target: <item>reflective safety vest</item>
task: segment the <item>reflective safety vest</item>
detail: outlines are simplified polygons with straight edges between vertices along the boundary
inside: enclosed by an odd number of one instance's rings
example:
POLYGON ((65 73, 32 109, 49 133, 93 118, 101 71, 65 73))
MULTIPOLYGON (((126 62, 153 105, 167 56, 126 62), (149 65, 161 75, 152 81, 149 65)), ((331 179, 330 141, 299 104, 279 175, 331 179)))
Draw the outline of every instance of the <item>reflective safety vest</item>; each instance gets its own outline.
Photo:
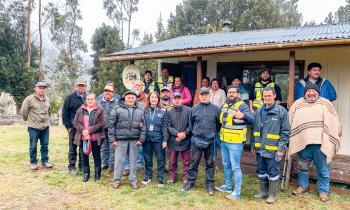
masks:
MULTIPOLYGON (((168 77, 167 85, 170 89, 173 85, 174 80, 173 76, 168 76, 168 77)), ((158 77, 158 85, 161 91, 161 88, 162 90, 164 84, 163 83, 163 79, 162 77, 158 77)))
POLYGON ((149 91, 146 91, 146 83, 147 82, 143 81, 143 90, 146 94, 150 94, 155 91, 155 87, 156 87, 155 81, 152 80, 152 81, 149 85, 147 90, 149 91))
POLYGON ((220 122, 222 125, 220 132, 220 140, 224 142, 231 143, 235 143, 237 144, 242 143, 246 141, 247 128, 247 124, 242 120, 234 119, 234 114, 238 111, 240 106, 246 103, 242 102, 244 101, 239 101, 234 104, 230 106, 226 102, 223 106, 221 110, 220 117, 220 122))
MULTIPOLYGON (((255 91, 254 89, 255 94, 255 98, 253 102, 253 106, 254 110, 256 110, 260 108, 263 104, 264 103, 262 95, 263 89, 264 89, 262 83, 260 82, 256 82, 255 85, 255 91)), ((275 88, 275 83, 273 82, 271 82, 267 84, 266 87, 270 87, 275 88)))
POLYGON ((259 131, 254 131, 253 134, 255 142, 254 145, 257 150, 264 148, 265 150, 272 151, 277 151, 278 149, 278 144, 280 139, 280 135, 276 134, 267 134, 265 139, 267 140, 264 142, 261 141, 261 135, 259 131))

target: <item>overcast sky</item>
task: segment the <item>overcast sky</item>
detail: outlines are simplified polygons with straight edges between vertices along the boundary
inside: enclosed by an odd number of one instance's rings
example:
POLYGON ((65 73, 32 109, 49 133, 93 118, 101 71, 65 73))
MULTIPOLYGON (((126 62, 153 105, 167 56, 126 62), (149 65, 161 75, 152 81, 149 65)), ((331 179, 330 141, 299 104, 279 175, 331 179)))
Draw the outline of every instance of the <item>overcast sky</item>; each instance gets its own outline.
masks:
MULTIPOLYGON (((182 0, 139 0, 138 8, 138 12, 134 14, 132 22, 132 28, 136 28, 140 30, 140 36, 143 37, 144 32, 150 33, 154 33, 156 29, 156 23, 161 12, 165 27, 167 18, 168 19, 170 12, 174 12, 177 4, 182 2, 182 0)), ((91 51, 90 43, 91 37, 95 29, 100 26, 103 22, 110 23, 103 8, 103 0, 80 0, 80 7, 83 17, 81 24, 83 28, 83 38, 89 47, 89 51, 91 51)), ((345 0, 299 0, 298 7, 303 16, 303 22, 314 20, 317 24, 323 21, 329 12, 334 12, 341 6, 346 4, 345 0)))

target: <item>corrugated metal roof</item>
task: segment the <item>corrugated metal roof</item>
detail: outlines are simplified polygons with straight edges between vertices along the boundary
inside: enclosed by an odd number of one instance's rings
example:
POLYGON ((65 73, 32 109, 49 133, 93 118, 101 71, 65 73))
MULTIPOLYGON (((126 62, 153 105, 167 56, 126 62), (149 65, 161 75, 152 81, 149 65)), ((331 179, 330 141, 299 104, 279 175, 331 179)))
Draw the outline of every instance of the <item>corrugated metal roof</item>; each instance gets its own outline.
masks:
POLYGON ((137 54, 173 51, 186 50, 190 49, 213 48, 218 47, 239 46, 260 45, 276 43, 277 44, 281 44, 293 42, 301 42, 319 40, 350 39, 350 23, 345 24, 323 25, 283 28, 269 29, 249 31, 231 32, 210 34, 192 35, 183 36, 168 40, 144 46, 142 46, 113 53, 107 56, 113 56, 137 54))

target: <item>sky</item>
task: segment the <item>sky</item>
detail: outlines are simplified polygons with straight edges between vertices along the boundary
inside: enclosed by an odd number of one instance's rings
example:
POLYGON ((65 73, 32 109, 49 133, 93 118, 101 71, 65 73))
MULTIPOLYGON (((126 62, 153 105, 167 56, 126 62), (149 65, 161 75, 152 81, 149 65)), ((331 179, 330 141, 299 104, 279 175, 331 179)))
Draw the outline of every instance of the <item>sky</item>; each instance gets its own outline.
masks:
MULTIPOLYGON (((143 37, 144 32, 153 33, 156 31, 156 24, 160 14, 161 13, 165 26, 170 13, 175 11, 176 5, 182 2, 184 0, 139 0, 138 8, 138 12, 135 13, 132 22, 132 28, 140 29, 140 37, 143 37)), ((111 23, 106 16, 105 10, 103 8, 103 0, 80 0, 80 8, 82 13, 83 19, 80 24, 83 28, 83 38, 88 45, 90 53, 91 51, 91 45, 90 43, 91 37, 97 27, 99 27, 104 22, 111 25, 111 23)), ((303 16, 303 22, 308 21, 314 21, 318 23, 322 22, 328 14, 330 12, 335 12, 341 6, 346 4, 345 0, 299 0, 298 7, 303 16)))

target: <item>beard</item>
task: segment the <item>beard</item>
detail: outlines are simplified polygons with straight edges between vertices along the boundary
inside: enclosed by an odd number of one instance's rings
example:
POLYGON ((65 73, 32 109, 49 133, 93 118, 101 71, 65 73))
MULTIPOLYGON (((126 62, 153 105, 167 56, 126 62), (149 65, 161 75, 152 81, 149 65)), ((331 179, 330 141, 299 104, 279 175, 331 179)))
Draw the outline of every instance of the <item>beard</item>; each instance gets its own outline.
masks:
POLYGON ((168 96, 162 96, 161 99, 166 100, 166 101, 170 99, 170 97, 168 96))
POLYGON ((228 103, 234 103, 238 101, 240 99, 236 98, 228 98, 227 101, 228 99, 228 103))

